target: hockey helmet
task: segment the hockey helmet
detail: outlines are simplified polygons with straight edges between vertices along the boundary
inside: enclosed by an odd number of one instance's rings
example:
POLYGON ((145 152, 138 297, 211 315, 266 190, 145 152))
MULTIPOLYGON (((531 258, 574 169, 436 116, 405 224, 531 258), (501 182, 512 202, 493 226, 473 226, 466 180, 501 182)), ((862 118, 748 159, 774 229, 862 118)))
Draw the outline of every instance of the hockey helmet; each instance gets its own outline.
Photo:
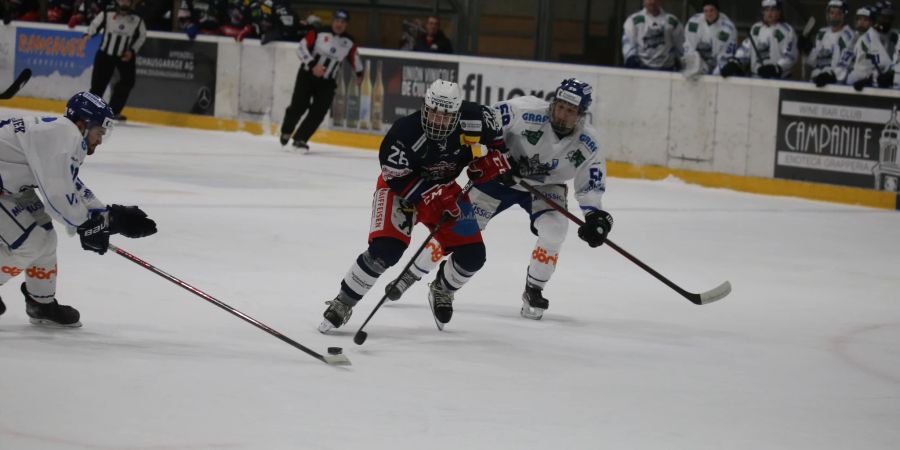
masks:
POLYGON ((549 111, 550 122, 551 126, 555 132, 561 135, 568 135, 573 131, 576 125, 583 122, 586 113, 590 107, 592 100, 592 87, 587 83, 574 78, 569 78, 564 80, 556 90, 554 97, 550 104, 549 111), (557 104, 560 102, 567 103, 577 108, 577 117, 573 118, 568 112, 569 117, 561 117, 557 112, 557 104))
POLYGON ((457 83, 438 79, 431 84, 426 93, 422 111, 422 125, 427 138, 433 140, 444 140, 455 130, 459 120, 462 101, 462 91, 457 83))
POLYGON ((86 134, 92 128, 101 126, 108 135, 115 123, 114 119, 115 115, 113 111, 103 99, 90 92, 80 92, 71 97, 67 103, 64 116, 73 122, 83 121, 85 125, 84 130, 86 134))

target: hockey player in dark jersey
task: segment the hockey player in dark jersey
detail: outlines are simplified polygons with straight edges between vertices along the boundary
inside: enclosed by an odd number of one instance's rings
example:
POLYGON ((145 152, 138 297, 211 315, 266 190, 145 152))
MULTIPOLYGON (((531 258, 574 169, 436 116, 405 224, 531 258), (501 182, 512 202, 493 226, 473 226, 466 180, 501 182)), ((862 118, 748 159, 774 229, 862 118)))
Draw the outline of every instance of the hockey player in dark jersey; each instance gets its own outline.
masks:
POLYGON ((468 197, 455 180, 467 165, 469 179, 474 183, 483 183, 508 172, 509 164, 501 152, 505 151, 500 123, 492 108, 463 101, 459 84, 438 79, 428 89, 422 110, 400 119, 393 124, 381 144, 379 155, 381 170, 373 197, 372 216, 367 249, 358 256, 343 279, 338 295, 329 302, 319 329, 323 333, 345 324, 350 318, 353 306, 367 293, 386 269, 396 264, 408 246, 414 223, 421 223, 433 229, 445 214, 452 219, 440 226, 434 237, 450 256, 442 263, 435 279, 429 286, 429 298, 436 321, 445 324, 451 319, 454 292, 462 287, 485 263, 485 247, 468 197), (484 144, 489 150, 486 156, 475 158, 472 148, 484 144))

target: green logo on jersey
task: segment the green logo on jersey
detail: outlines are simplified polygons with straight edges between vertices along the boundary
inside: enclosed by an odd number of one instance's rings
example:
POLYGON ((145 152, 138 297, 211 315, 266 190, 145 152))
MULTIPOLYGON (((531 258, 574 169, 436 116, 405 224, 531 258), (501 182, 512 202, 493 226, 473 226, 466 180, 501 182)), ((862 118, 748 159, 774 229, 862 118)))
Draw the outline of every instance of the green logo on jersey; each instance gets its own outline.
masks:
POLYGON ((774 33, 774 35, 779 42, 781 42, 785 37, 781 30, 776 29, 774 33))
POLYGON ((727 42, 730 36, 730 35, 728 32, 724 31, 720 31, 720 32, 718 35, 719 40, 723 42, 727 42))
POLYGON ((576 149, 576 150, 569 152, 566 157, 576 168, 580 166, 586 159, 580 149, 576 149))
POLYGON ((689 22, 688 25, 688 31, 693 33, 698 31, 698 26, 700 25, 696 22, 689 22))
POLYGON ((640 24, 645 22, 645 17, 642 15, 638 15, 633 18, 633 24, 636 25, 640 24))
POLYGON ((523 130, 522 134, 530 144, 535 145, 539 142, 543 134, 543 131, 537 131, 523 130))

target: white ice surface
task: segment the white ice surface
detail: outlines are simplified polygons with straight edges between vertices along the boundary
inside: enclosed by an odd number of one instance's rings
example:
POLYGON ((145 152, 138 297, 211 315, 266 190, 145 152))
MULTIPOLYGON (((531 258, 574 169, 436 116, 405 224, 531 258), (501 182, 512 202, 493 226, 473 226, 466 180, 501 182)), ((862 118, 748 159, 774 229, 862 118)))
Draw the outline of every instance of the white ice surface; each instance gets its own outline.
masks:
MULTIPOLYGON (((438 333, 425 300, 425 283, 419 283, 399 302, 385 305, 368 325, 369 340, 359 347, 351 339, 401 265, 390 270, 357 308, 351 322, 334 337, 316 332, 326 300, 333 298, 349 265, 365 247, 371 194, 378 169, 375 153, 313 144, 309 155, 283 152, 274 137, 133 125, 122 126, 83 166, 80 177, 107 203, 138 204, 158 222, 160 233, 140 241, 114 237, 118 245, 319 352, 341 345, 354 365, 344 369, 327 366, 116 254, 98 255, 82 251, 77 240, 60 233, 59 300, 81 310, 83 329, 47 331, 27 324, 17 277, 0 290, 9 309, 0 319, 0 449, 695 449, 897 449, 900 442, 900 215, 895 212, 707 189, 681 183, 611 179, 605 203, 617 220, 611 239, 690 291, 702 291, 730 279, 735 289, 729 297, 708 306, 696 307, 608 248, 591 249, 580 242, 572 226, 555 276, 545 292, 552 304, 541 322, 522 319, 518 313, 527 262, 534 243, 525 213, 514 209, 498 217, 485 233, 489 263, 457 296, 453 321, 438 333)), ((412 242, 416 246, 426 234, 419 228, 412 242)))

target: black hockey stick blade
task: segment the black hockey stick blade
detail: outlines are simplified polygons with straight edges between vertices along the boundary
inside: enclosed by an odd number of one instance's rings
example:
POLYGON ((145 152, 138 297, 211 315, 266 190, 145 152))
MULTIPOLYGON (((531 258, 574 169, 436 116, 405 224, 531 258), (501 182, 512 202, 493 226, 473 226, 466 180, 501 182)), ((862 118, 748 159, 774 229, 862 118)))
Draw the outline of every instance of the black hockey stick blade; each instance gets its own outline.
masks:
POLYGON ((14 81, 4 92, 0 93, 0 99, 9 99, 13 97, 29 80, 32 74, 31 68, 25 68, 14 81))

